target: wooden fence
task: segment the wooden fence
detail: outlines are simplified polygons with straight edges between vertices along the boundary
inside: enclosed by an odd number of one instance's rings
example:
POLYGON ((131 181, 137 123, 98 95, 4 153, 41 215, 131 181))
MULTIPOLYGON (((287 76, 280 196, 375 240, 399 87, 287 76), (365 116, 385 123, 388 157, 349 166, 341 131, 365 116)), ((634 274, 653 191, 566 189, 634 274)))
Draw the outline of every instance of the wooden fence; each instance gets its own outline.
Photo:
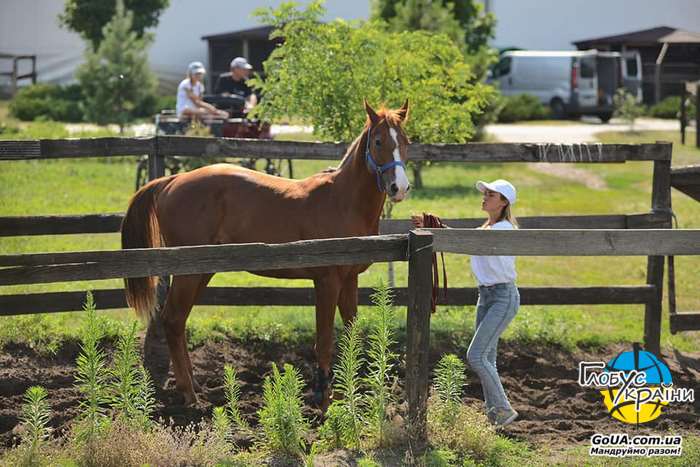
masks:
MULTIPOLYGON (((411 415, 418 434, 423 437, 428 378, 427 358, 430 298, 430 255, 433 250, 468 254, 563 255, 647 255, 647 283, 633 286, 577 287, 521 287, 522 304, 612 304, 633 303, 645 305, 644 338, 646 348, 658 353, 660 341, 662 289, 664 255, 698 254, 698 231, 667 231, 671 226, 670 172, 671 143, 626 145, 612 144, 471 144, 463 145, 441 144, 415 144, 408 147, 410 159, 449 162, 547 162, 624 163, 628 161, 651 161, 654 167, 650 213, 589 216, 522 217, 522 230, 513 232, 462 230, 409 232, 408 221, 382 221, 382 237, 316 240, 279 245, 246 244, 97 252, 6 255, 0 258, 0 285, 212 272, 390 261, 409 261, 408 288, 397 288, 397 304, 408 304, 407 391, 411 415)), ((0 141, 0 160, 11 160, 148 155, 150 178, 162 176, 166 156, 284 157, 293 159, 339 160, 347 145, 329 143, 309 143, 160 136, 148 138, 104 138, 76 140, 0 141)), ((117 232, 122 214, 97 214, 85 216, 0 217, 0 236, 117 232)), ((236 305, 313 304, 313 288, 209 288, 198 304, 236 305)), ((57 292, 40 294, 0 295, 0 315, 80 310, 83 292, 57 292)), ((99 308, 125 307, 122 289, 94 291, 99 308)), ((475 288, 451 289, 448 304, 465 305, 476 303, 475 288)), ((676 330, 698 328, 700 319, 677 320, 676 330)), ((479 219, 448 220, 455 227, 472 228, 478 225, 479 219)), ((360 303, 368 304, 369 290, 360 290, 360 303)))

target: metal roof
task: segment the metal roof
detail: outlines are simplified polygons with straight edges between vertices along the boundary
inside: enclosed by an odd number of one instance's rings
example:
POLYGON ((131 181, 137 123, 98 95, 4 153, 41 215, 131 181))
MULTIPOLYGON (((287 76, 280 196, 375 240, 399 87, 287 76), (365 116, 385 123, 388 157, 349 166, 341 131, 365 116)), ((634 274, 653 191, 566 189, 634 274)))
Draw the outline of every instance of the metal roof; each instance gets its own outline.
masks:
POLYGON ((591 48, 596 44, 636 46, 669 43, 678 43, 691 44, 700 43, 700 33, 664 26, 658 27, 621 34, 588 39, 573 42, 573 44, 580 48, 591 48))

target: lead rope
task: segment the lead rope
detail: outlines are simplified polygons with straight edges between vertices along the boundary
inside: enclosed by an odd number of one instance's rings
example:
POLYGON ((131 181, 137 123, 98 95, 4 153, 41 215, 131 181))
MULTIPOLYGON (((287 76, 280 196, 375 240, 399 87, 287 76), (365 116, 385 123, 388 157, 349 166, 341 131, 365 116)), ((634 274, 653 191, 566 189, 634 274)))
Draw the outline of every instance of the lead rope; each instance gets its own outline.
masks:
MULTIPOLYGON (((438 296, 440 287, 439 282, 439 272, 437 258, 437 253, 433 252, 432 257, 433 281, 431 300, 431 310, 434 314, 436 310, 438 296)), ((426 228, 446 228, 446 226, 439 217, 428 213, 423 213, 423 226, 426 228)), ((443 278, 443 297, 446 301, 447 295, 447 280, 444 253, 440 252, 442 262, 443 278)))

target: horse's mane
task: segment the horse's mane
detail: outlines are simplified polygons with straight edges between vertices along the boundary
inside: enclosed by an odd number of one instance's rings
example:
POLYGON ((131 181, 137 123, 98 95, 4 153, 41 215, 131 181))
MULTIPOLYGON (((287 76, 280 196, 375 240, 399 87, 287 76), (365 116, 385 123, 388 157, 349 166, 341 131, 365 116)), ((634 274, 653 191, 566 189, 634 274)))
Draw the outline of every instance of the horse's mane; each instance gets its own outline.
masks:
MULTIPOLYGON (((402 118, 397 110, 390 109, 382 105, 378 111, 376 112, 380 120, 384 120, 391 126, 397 128, 401 128, 402 118)), ((361 141, 366 134, 372 122, 368 116, 363 131, 350 145, 345 155, 336 169, 337 170, 344 166, 352 157, 361 141)))

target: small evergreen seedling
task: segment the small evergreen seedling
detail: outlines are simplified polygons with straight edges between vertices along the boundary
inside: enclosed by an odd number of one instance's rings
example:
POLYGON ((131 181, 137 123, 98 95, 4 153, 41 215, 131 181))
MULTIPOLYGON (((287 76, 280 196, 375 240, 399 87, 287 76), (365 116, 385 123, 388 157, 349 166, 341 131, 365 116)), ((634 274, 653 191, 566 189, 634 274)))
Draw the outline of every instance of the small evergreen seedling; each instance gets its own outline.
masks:
POLYGON ((224 407, 216 406, 213 410, 213 421, 214 433, 218 439, 219 442, 226 443, 230 442, 232 438, 231 427, 231 423, 224 407))
POLYGON ((108 422, 105 407, 109 401, 107 386, 109 375, 104 352, 100 348, 99 343, 103 336, 103 331, 97 320, 94 301, 91 292, 87 292, 84 308, 86 315, 86 322, 81 334, 80 354, 77 359, 76 381, 78 389, 83 397, 79 404, 80 413, 77 437, 82 441, 91 441, 108 422))
POLYGON ((359 447, 361 433, 363 425, 363 413, 365 405, 361 391, 361 380, 359 372, 364 362, 362 355, 361 327, 357 320, 347 328, 339 341, 339 350, 338 361, 334 368, 335 381, 334 390, 339 396, 329 408, 323 429, 325 438, 331 442, 333 447, 339 447, 355 448, 359 447))
POLYGON ((381 283, 371 297, 379 316, 371 325, 369 335, 368 362, 368 375, 366 379, 369 389, 367 397, 367 404, 369 408, 369 422, 372 429, 376 434, 379 446, 383 446, 386 439, 386 430, 388 422, 388 408, 393 399, 391 391, 390 378, 396 356, 389 348, 395 344, 393 326, 392 294, 389 288, 381 283))
POLYGON ((49 432, 48 423, 50 419, 50 407, 46 399, 48 394, 46 390, 40 386, 34 386, 27 389, 24 397, 25 401, 22 407, 22 413, 21 420, 24 430, 21 443, 24 448, 23 460, 22 461, 23 465, 35 465, 39 462, 37 458, 41 446, 48 436, 49 432))
POLYGON ((229 365, 225 365, 224 370, 224 389, 227 402, 226 405, 226 413, 231 423, 239 429, 248 430, 249 426, 240 413, 239 405, 241 389, 237 379, 236 369, 229 365))
POLYGON ((464 364, 455 354, 446 354, 441 358, 436 367, 435 374, 434 386, 438 396, 440 413, 445 418, 447 423, 458 413, 463 389, 466 381, 464 364))
POLYGON ((265 443, 273 450, 292 457, 299 458, 303 455, 305 445, 304 436, 308 429, 308 422, 302 413, 303 402, 302 397, 302 392, 303 381, 299 372, 291 365, 285 363, 283 373, 279 372, 277 367, 273 362, 272 367, 272 375, 265 378, 264 385, 264 403, 259 412, 260 422, 263 428, 265 436, 265 443))

